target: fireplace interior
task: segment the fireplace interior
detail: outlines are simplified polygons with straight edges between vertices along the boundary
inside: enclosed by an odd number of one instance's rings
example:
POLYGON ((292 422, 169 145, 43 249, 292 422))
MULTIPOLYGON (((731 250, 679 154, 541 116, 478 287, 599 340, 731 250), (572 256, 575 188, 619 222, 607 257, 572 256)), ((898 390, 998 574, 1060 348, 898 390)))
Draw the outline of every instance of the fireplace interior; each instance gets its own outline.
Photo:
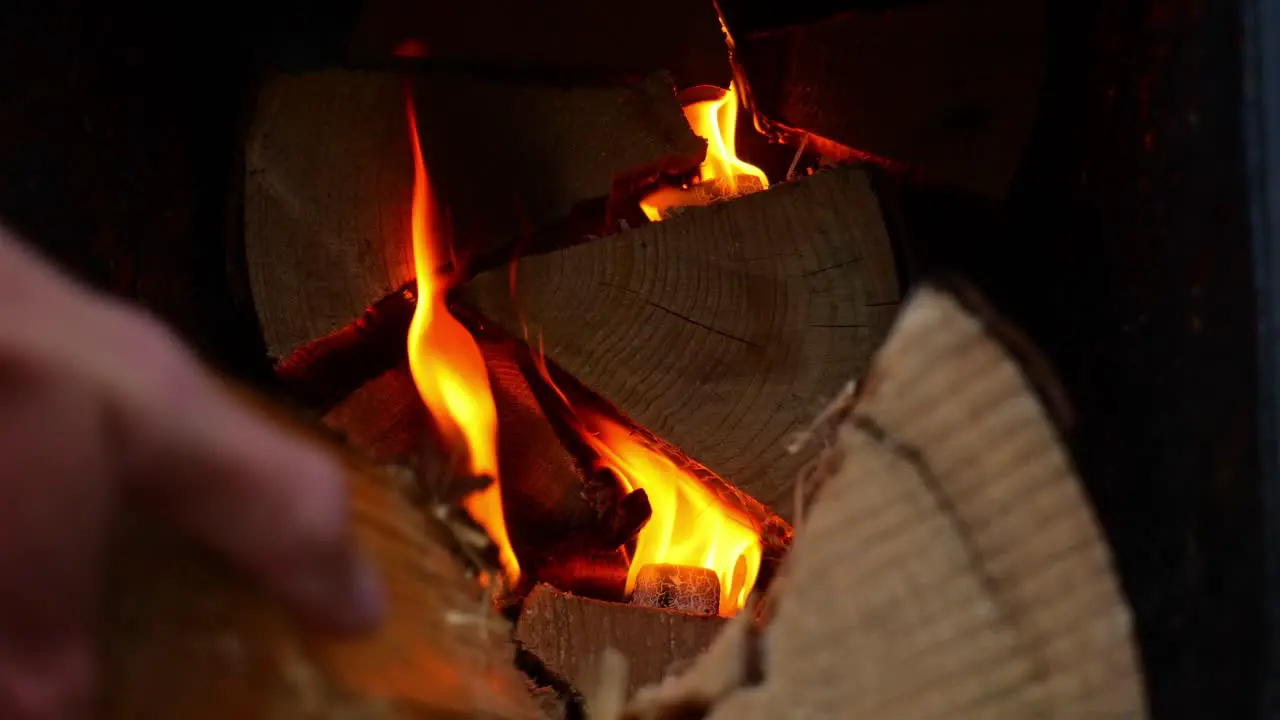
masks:
MULTIPOLYGON (((86 152, 98 177, 133 164, 187 245, 168 247, 155 227, 126 242, 118 234, 142 224, 108 181, 72 193, 115 219, 95 228, 93 245, 45 248, 92 280, 150 304, 177 324, 211 361, 301 414, 370 477, 395 479, 395 500, 362 498, 360 523, 399 528, 373 544, 397 568, 421 560, 431 580, 405 575, 395 643, 319 652, 325 696, 216 681, 189 684, 134 617, 107 657, 139 657, 105 689, 112 717, 169 717, 175 703, 265 717, 1024 717, 1028 715, 1196 717, 1245 697, 1261 675, 1259 545, 1252 379, 1235 370, 1212 390, 1193 380, 1253 351, 1243 212, 1227 199, 1234 159, 1168 177, 1155 159, 1178 151, 1200 164, 1227 122, 1181 82, 1212 85, 1210 69, 1175 82, 1166 67, 1219 40, 1224 21, 1168 2, 1071 5, 1050 0, 651 0, 645 3, 367 0, 272 8, 220 26, 231 46, 187 48, 155 27, 178 20, 140 7, 107 24, 88 12, 30 21, 71 46, 67 74, 125 108, 103 111, 119 142, 86 152), (216 56, 231 78, 171 77, 172 101, 131 72, 216 56), (1178 244, 1210 216, 1223 243, 1178 244), (1205 665, 1209 649, 1239 647, 1230 659, 1205 665), (440 605, 438 625, 415 624, 415 614, 440 605), (115 39, 146 36, 133 56, 115 39), (153 670, 171 690, 150 696, 153 670)), ((69 238, 89 222, 50 211, 35 184, 0 186, 4 217, 36 238, 69 238)), ((231 620, 241 646, 268 647, 265 629, 231 620)), ((228 679, 238 671, 201 659, 184 672, 228 679)), ((206 632, 183 614, 165 632, 206 632)), ((43 167, 3 145, 14 168, 43 167)))

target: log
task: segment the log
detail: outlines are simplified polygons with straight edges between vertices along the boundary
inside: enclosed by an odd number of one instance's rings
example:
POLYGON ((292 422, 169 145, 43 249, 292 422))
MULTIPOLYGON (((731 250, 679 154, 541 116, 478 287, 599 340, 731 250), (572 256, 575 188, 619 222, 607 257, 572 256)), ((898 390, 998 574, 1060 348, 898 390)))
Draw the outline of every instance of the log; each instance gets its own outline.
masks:
POLYGON ((1046 20, 1043 0, 929 0, 887 9, 876 7, 858 9, 821 22, 756 33, 730 27, 735 59, 748 101, 762 128, 797 139, 807 136, 809 144, 836 161, 874 157, 911 168, 928 177, 996 198, 1003 198, 1018 164, 1038 109, 1046 62, 1046 20))
MULTIPOLYGON (((404 77, 392 73, 328 72, 270 77, 263 85, 245 149, 245 257, 256 308, 270 355, 281 359, 306 342, 325 336, 361 316, 367 307, 404 285, 412 277, 410 218, 413 166, 405 108, 404 77)), ((424 156, 437 198, 452 214, 455 255, 460 263, 481 263, 488 255, 506 259, 516 246, 538 245, 540 234, 573 225, 576 240, 575 211, 591 216, 579 222, 593 234, 607 231, 604 209, 616 181, 624 184, 665 171, 680 172, 696 166, 705 154, 705 143, 693 135, 675 98, 670 79, 658 74, 633 84, 562 87, 486 81, 455 73, 435 72, 412 79, 424 156)))
MULTIPOLYGON (((542 559, 545 549, 576 533, 597 527, 598 515, 582 495, 583 481, 579 468, 557 440, 556 433, 544 417, 517 364, 511 360, 505 345, 482 339, 478 342, 487 365, 500 429, 498 450, 505 517, 513 547, 523 566, 533 565, 542 559)), ((352 443, 382 461, 411 461, 433 446, 432 425, 406 366, 402 365, 369 382, 334 408, 323 418, 326 426, 343 434, 352 443)), ((432 501, 450 500, 466 490, 465 478, 454 471, 433 476, 432 501)))
POLYGON ((725 621, 721 618, 587 599, 561 592, 545 585, 538 585, 527 598, 515 630, 516 641, 539 659, 554 673, 580 692, 594 690, 600 660, 608 648, 617 649, 628 659, 630 668, 629 686, 633 689, 659 680, 682 663, 692 659, 708 646, 725 621))
POLYGON ((447 526, 420 512, 403 495, 403 477, 343 454, 348 467, 353 533, 380 570, 388 604, 386 620, 374 634, 356 640, 333 640, 302 629, 253 583, 195 545, 152 520, 127 523, 112 550, 104 622, 100 717, 139 720, 154 718, 277 720, 312 718, 537 718, 525 679, 515 668, 508 624, 497 616, 458 550, 459 542, 447 526))
POLYGON ((464 288, 474 306, 497 323, 518 333, 521 312, 533 337, 541 336, 548 358, 634 421, 789 520, 795 475, 817 452, 788 454, 785 442, 856 373, 865 370, 896 309, 899 293, 892 252, 869 181, 863 170, 847 166, 717 205, 690 209, 678 217, 585 245, 518 261, 514 307, 505 270, 483 273, 464 288))
POLYGON ((718 650, 735 647, 739 660, 700 658, 687 675, 637 694, 627 718, 671 717, 670 708, 698 705, 711 720, 792 717, 942 718, 1145 717, 1144 694, 1132 623, 1104 536, 1041 397, 1030 365, 1019 366, 1002 321, 980 305, 936 285, 915 291, 861 386, 828 411, 816 434, 831 444, 813 479, 817 494, 800 525, 790 554, 766 599, 765 623, 757 640, 737 625, 715 643, 718 650), (737 671, 754 656, 754 673, 737 671))
POLYGON ((513 0, 483 0, 467 3, 424 3, 407 0, 368 0, 362 4, 359 21, 350 44, 350 57, 357 62, 379 62, 396 55, 485 66, 509 66, 547 72, 635 72, 670 71, 681 87, 702 84, 726 86, 731 78, 727 48, 713 1, 709 0, 623 0, 606 4, 584 0, 558 0, 535 4, 513 0))

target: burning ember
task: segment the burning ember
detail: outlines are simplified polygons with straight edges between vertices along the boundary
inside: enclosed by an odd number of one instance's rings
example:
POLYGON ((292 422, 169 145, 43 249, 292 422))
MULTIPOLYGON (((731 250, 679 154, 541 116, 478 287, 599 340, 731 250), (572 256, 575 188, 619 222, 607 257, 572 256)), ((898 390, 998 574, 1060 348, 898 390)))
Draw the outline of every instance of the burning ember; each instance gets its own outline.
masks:
POLYGON ((502 506, 497 457, 497 416, 484 359, 473 337, 449 311, 445 298, 454 278, 441 273, 442 261, 441 245, 447 237, 431 192, 417 130, 416 114, 410 95, 407 106, 415 173, 412 206, 413 251, 419 297, 408 335, 408 356, 412 377, 426 406, 450 448, 465 448, 471 474, 492 479, 487 487, 466 497, 464 507, 495 541, 507 580, 513 585, 519 576, 519 565, 507 535, 502 506))
POLYGON ((691 88, 684 95, 700 98, 711 95, 710 99, 697 99, 685 104, 684 112, 693 132, 707 141, 707 155, 699 170, 699 176, 696 183, 680 187, 664 187, 646 196, 639 205, 651 221, 660 221, 679 208, 708 205, 713 202, 767 189, 769 185, 767 178, 761 169, 742 160, 736 155, 736 134, 739 98, 732 82, 727 91, 710 86, 691 88))

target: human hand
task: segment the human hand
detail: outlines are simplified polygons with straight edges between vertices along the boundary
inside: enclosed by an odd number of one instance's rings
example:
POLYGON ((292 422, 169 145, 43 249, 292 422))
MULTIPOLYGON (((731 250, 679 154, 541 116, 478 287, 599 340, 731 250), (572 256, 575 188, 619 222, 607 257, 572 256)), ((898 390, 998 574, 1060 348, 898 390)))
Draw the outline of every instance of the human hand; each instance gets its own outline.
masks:
POLYGON ((0 226, 0 717, 17 720, 80 717, 90 708, 94 677, 92 631, 104 566, 104 546, 118 508, 134 503, 180 526, 254 575, 307 620, 336 632, 368 629, 379 617, 381 598, 375 575, 348 535, 346 500, 341 471, 335 460, 252 412, 223 389, 163 327, 134 309, 80 287, 54 271, 0 226))

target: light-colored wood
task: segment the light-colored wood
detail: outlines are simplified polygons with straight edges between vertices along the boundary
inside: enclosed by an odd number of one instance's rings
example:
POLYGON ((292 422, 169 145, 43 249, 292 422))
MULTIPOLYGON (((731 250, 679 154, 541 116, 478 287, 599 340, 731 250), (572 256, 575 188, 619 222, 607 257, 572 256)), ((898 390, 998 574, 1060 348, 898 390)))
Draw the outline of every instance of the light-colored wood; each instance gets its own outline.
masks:
MULTIPOLYGON (((708 691, 672 682, 639 698, 631 718, 659 718, 676 703, 693 697, 712 698, 714 720, 790 717, 844 717, 905 719, 1139 718, 1146 712, 1131 617, 1119 587, 1108 548, 1059 436, 1019 365, 990 331, 998 321, 966 309, 949 293, 927 286, 911 297, 857 394, 833 409, 819 434, 830 446, 816 475, 817 497, 802 517, 791 553, 769 593, 765 624, 757 647, 763 683, 725 689, 724 676, 698 663, 708 691)), ((742 633, 717 645, 751 640, 742 633)))
POLYGON ((854 10, 823 22, 802 24, 755 37, 735 35, 735 56, 752 106, 767 124, 811 134, 810 146, 841 162, 868 154, 910 166, 929 177, 995 198, 1003 198, 1018 166, 1039 107, 1047 54, 1047 25, 1044 0, 933 0, 902 5, 886 11, 869 8, 854 10))
MULTIPOLYGON (((333 70, 309 74, 272 76, 264 83, 246 144, 245 253, 255 305, 270 354, 277 358, 358 318, 365 308, 412 278, 410 219, 413 167, 406 109, 406 76, 333 70)), ((434 191, 452 218, 456 256, 464 262, 519 242, 530 233, 573 212, 579 203, 609 197, 615 177, 696 167, 706 147, 689 129, 669 78, 659 73, 635 84, 563 87, 492 82, 456 74, 436 73, 412 78, 424 156, 434 191)))
POLYGON ((375 634, 355 640, 333 640, 302 629, 253 583, 182 538, 149 526, 131 525, 115 549, 105 618, 101 716, 108 719, 267 720, 341 720, 451 718, 537 718, 524 677, 514 668, 509 624, 497 617, 475 579, 468 574, 448 530, 405 500, 404 477, 348 459, 353 532, 380 570, 387 601, 387 617, 375 634))
POLYGON ((633 689, 655 682, 697 656, 708 646, 725 622, 723 618, 588 599, 561 592, 546 585, 537 585, 527 598, 515 632, 515 640, 535 655, 554 673, 583 693, 593 689, 599 678, 599 661, 609 647, 620 651, 629 664, 629 687, 633 689))
POLYGON ((482 313, 518 333, 522 313, 532 337, 541 336, 547 356, 642 426, 790 520, 794 476, 814 453, 788 454, 787 439, 838 393, 851 375, 862 372, 887 331, 900 298, 894 261, 874 192, 861 168, 837 169, 714 206, 689 209, 678 217, 588 244, 520 260, 516 268, 516 300, 512 306, 506 269, 481 274, 465 288, 482 313))

